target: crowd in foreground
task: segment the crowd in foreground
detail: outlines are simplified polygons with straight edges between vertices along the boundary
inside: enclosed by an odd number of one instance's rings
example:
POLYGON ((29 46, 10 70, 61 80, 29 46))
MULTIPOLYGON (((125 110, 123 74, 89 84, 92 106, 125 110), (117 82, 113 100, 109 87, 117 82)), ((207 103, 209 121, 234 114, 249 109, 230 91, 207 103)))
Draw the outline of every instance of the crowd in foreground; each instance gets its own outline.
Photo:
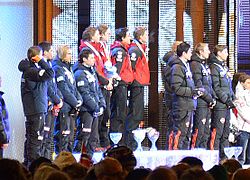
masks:
POLYGON ((245 180, 250 178, 250 169, 243 169, 241 164, 236 159, 228 159, 223 161, 220 165, 216 165, 207 171, 203 170, 203 162, 199 159, 195 157, 185 157, 177 164, 171 167, 161 166, 152 170, 147 168, 142 167, 136 168, 136 159, 130 149, 124 146, 117 146, 109 149, 104 155, 104 159, 94 165, 86 153, 82 153, 79 163, 70 152, 62 152, 52 161, 46 158, 41 157, 33 161, 28 169, 21 163, 16 160, 8 159, 0 159, 0 179, 7 180, 52 180, 56 179, 65 180, 134 180, 201 180, 245 180))

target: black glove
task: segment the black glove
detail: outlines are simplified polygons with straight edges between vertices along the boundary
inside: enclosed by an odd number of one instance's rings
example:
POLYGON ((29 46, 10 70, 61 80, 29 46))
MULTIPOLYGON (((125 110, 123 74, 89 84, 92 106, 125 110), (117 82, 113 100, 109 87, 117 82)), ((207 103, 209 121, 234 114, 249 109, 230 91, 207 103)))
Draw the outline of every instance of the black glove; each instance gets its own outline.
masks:
POLYGON ((227 100, 226 104, 228 109, 232 109, 235 108, 235 104, 234 106, 233 101, 229 100, 227 100))
POLYGON ((204 95, 205 91, 205 89, 203 88, 195 88, 192 92, 194 99, 196 99, 201 96, 204 95))

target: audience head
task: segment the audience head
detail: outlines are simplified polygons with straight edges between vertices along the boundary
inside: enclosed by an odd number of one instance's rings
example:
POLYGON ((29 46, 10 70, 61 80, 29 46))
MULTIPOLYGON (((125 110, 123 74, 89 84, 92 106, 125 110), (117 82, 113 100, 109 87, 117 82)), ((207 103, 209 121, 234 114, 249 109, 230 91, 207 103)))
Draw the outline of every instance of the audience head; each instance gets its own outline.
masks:
POLYGON ((186 163, 178 163, 178 164, 172 167, 171 169, 175 171, 177 175, 178 179, 180 178, 184 171, 192 167, 186 163))
POLYGON ((195 47, 195 53, 199 55, 200 57, 200 58, 204 59, 208 59, 209 57, 210 51, 207 43, 198 43, 195 47))
POLYGON ((203 162, 199 159, 197 157, 193 157, 189 156, 188 157, 184 157, 180 162, 181 163, 185 163, 189 165, 191 167, 196 167, 203 168, 203 162))
POLYGON ((226 170, 229 174, 232 174, 237 171, 237 170, 242 168, 242 166, 239 161, 238 161, 235 159, 226 159, 226 160, 222 162, 222 165, 226 170))
POLYGON ((61 171, 56 170, 54 171, 53 171, 50 173, 48 175, 44 180, 71 180, 71 178, 65 173, 61 171))
POLYGON ((184 171, 180 178, 180 180, 213 180, 213 177, 207 172, 200 168, 189 168, 191 169, 186 169, 188 170, 184 171))
POLYGON ((245 75, 241 75, 239 78, 239 81, 244 88, 245 89, 250 90, 250 76, 246 74, 245 75))
POLYGON ((31 172, 32 176, 33 176, 35 172, 39 167, 40 165, 44 163, 51 164, 52 164, 51 160, 48 159, 44 157, 39 157, 39 158, 35 160, 31 163, 29 167, 29 171, 31 172))
POLYGON ((119 41, 126 44, 130 44, 131 38, 131 36, 130 36, 128 28, 125 27, 123 28, 116 29, 115 34, 115 40, 118 41, 119 41))
POLYGON ((95 174, 98 180, 103 180, 107 179, 118 180, 122 179, 124 174, 123 175, 123 170, 122 166, 118 160, 113 158, 107 157, 106 158, 100 161, 99 163, 95 164, 94 169, 95 174))
POLYGON ((141 168, 137 168, 139 169, 134 169, 133 171, 129 172, 129 173, 126 178, 126 180, 146 180, 147 177, 151 171, 151 169, 141 168))
POLYGON ((228 53, 227 46, 223 45, 217 45, 214 47, 214 51, 213 52, 216 57, 220 60, 222 61, 226 61, 228 56, 228 53))
POLYGON ((235 89, 239 81, 239 77, 243 75, 248 75, 244 72, 238 72, 233 75, 232 86, 234 93, 235 91, 235 89))
POLYGON ((75 163, 68 166, 66 166, 61 170, 64 172, 72 179, 77 180, 83 180, 87 173, 87 168, 83 167, 82 165, 78 163, 75 163))
POLYGON ((177 46, 177 55, 181 58, 186 60, 190 60, 192 55, 192 52, 191 47, 188 43, 184 42, 183 42, 177 46))
POLYGON ((159 167, 155 169, 148 175, 149 176, 145 179, 148 180, 167 180, 165 179, 170 180, 177 180, 177 176, 175 172, 171 169, 166 167, 159 167))
POLYGON ((133 170, 136 165, 136 159, 134 155, 132 150, 125 146, 120 146, 116 147, 112 147, 105 152, 104 156, 107 157, 111 157, 116 159, 120 162, 122 166, 124 171, 128 173, 129 172, 133 170))
POLYGON ((56 171, 57 171, 56 169, 50 166, 46 165, 42 166, 41 166, 36 169, 34 173, 33 179, 38 180, 42 180, 46 179, 51 172, 56 171))
POLYGON ((234 174, 233 173, 232 180, 245 180, 250 179, 250 169, 238 169, 234 174))
POLYGON ((55 164, 61 169, 62 169, 67 166, 71 165, 75 163, 77 163, 77 162, 73 155, 71 154, 73 153, 63 151, 59 153, 53 162, 55 164))
POLYGON ((217 165, 213 166, 209 171, 208 169, 208 173, 212 175, 214 179, 215 180, 226 180, 228 179, 228 175, 226 169, 221 165, 217 165))

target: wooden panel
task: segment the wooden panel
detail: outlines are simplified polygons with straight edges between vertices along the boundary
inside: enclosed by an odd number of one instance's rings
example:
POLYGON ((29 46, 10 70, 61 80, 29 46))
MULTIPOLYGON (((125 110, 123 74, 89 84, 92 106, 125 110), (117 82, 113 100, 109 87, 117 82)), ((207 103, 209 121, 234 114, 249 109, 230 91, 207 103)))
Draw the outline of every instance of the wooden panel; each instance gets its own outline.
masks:
POLYGON ((127 0, 116 0, 115 5, 115 19, 116 23, 115 27, 116 29, 124 27, 128 26, 127 25, 127 0))
POLYGON ((176 0, 176 40, 183 41, 184 37, 183 26, 183 14, 185 7, 185 0, 176 0))

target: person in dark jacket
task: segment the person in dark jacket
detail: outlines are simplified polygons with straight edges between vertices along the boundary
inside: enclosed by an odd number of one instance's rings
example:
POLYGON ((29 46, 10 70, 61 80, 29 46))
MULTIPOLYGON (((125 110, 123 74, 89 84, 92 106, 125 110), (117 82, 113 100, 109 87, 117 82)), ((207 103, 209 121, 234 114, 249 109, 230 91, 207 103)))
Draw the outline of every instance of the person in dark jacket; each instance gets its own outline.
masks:
POLYGON ((136 27, 134 31, 134 39, 129 48, 129 52, 132 68, 134 73, 134 77, 135 79, 131 85, 129 85, 130 94, 129 103, 129 111, 126 120, 126 145, 132 149, 132 150, 136 150, 137 145, 136 141, 134 139, 132 131, 138 128, 141 120, 142 122, 143 120, 144 108, 144 86, 148 86, 150 82, 150 75, 148 59, 148 47, 147 49, 148 34, 147 29, 144 27, 136 27))
MULTIPOLYGON (((2 96, 3 96, 4 92, 0 91, 0 159, 3 158, 3 150, 7 148, 9 143, 10 137, 10 128, 8 116, 8 112, 6 106, 6 104, 2 96)), ((0 88, 1 86, 2 80, 0 75, 0 88)))
POLYGON ((206 93, 202 96, 197 99, 197 107, 195 111, 194 118, 194 125, 193 129, 192 138, 191 148, 203 148, 207 149, 208 147, 208 143, 210 135, 210 128, 209 130, 211 119, 211 109, 215 106, 216 102, 215 98, 216 98, 214 91, 212 88, 212 82, 210 72, 210 70, 206 62, 206 61, 209 57, 210 51, 207 43, 198 43, 195 47, 195 52, 192 56, 191 58, 190 65, 193 77, 194 82, 196 87, 203 88, 205 89, 206 93))
POLYGON ((173 64, 175 64, 176 59, 178 62, 178 57, 176 53, 177 49, 177 46, 183 42, 181 41, 175 41, 172 46, 172 50, 168 52, 164 55, 163 60, 165 62, 165 66, 163 69, 163 79, 165 91, 164 94, 165 109, 166 119, 167 117, 166 126, 167 137, 166 140, 166 149, 171 150, 172 150, 173 135, 173 131, 172 127, 173 127, 172 108, 172 91, 170 83, 171 73, 171 68, 173 64))
POLYGON ((79 109, 82 103, 82 98, 76 88, 75 83, 74 75, 71 71, 70 63, 72 56, 72 52, 69 46, 65 45, 58 46, 57 54, 56 58, 52 62, 52 67, 55 72, 55 76, 58 89, 61 91, 63 98, 63 105, 60 111, 56 120, 55 135, 55 152, 58 153, 62 151, 67 151, 72 152, 74 144, 74 132, 76 116, 79 109))
POLYGON ((22 72, 21 87, 21 94, 24 113, 26 117, 26 123, 25 121, 26 129, 26 139, 24 147, 24 165, 29 166, 31 162, 41 156, 41 146, 43 138, 45 116, 47 112, 48 103, 47 94, 47 88, 48 90, 47 82, 53 78, 54 74, 53 69, 43 60, 42 51, 40 47, 36 46, 33 46, 28 49, 27 56, 28 58, 21 61, 18 66, 19 70, 22 72))
MULTIPOLYGON (((128 89, 128 85, 132 83, 134 79, 134 74, 132 68, 128 51, 129 46, 131 39, 131 37, 129 33, 127 28, 120 28, 116 30, 115 34, 115 41, 111 46, 111 59, 112 63, 116 66, 118 75, 122 78, 121 79, 118 84, 118 86, 114 87, 111 98, 111 107, 110 128, 110 132, 119 132, 124 134, 125 132, 125 122, 127 115, 127 103, 128 89)), ((120 144, 124 144, 124 137, 120 142, 120 144)))
POLYGON ((176 150, 177 149, 189 149, 190 144, 192 124, 193 118, 193 111, 195 110, 196 100, 197 97, 203 95, 202 89, 196 89, 194 83, 188 61, 191 59, 191 50, 190 45, 184 42, 177 46, 177 52, 178 58, 172 66, 171 70, 171 74, 170 83, 173 94, 172 108, 173 118, 173 141, 173 145, 172 149, 176 150))
MULTIPOLYGON (((54 78, 48 81, 48 112, 45 119, 44 132, 44 136, 42 148, 42 156, 52 160, 52 152, 55 152, 52 149, 54 134, 54 124, 55 118, 58 114, 59 111, 63 104, 62 98, 62 94, 61 93, 57 87, 55 80, 55 78, 54 78)), ((43 51, 43 55, 44 59, 48 64, 51 68, 52 67, 52 63, 51 62, 53 58, 53 51, 51 43, 47 42, 48 41, 44 41, 40 43, 39 42, 39 46, 43 51)))
POLYGON ((97 147, 99 147, 98 121, 98 117, 103 114, 105 107, 106 107, 105 100, 102 94, 101 90, 99 86, 96 72, 94 68, 95 60, 93 52, 88 48, 83 48, 79 54, 79 60, 74 65, 73 69, 77 88, 83 99, 83 103, 80 108, 80 112, 78 121, 77 126, 76 140, 74 148, 74 152, 81 152, 82 146, 85 146, 89 155, 92 155, 95 151, 97 147))
POLYGON ((233 102, 235 100, 235 96, 232 89, 231 80, 231 76, 226 65, 228 54, 227 46, 223 45, 216 45, 213 53, 210 58, 210 66, 212 81, 212 86, 216 94, 217 98, 217 102, 214 108, 211 126, 210 149, 213 150, 219 150, 220 158, 222 159, 226 157, 224 152, 224 148, 229 146, 228 135, 229 137, 230 130, 229 125, 230 127, 230 113, 229 109, 236 107, 233 102))

